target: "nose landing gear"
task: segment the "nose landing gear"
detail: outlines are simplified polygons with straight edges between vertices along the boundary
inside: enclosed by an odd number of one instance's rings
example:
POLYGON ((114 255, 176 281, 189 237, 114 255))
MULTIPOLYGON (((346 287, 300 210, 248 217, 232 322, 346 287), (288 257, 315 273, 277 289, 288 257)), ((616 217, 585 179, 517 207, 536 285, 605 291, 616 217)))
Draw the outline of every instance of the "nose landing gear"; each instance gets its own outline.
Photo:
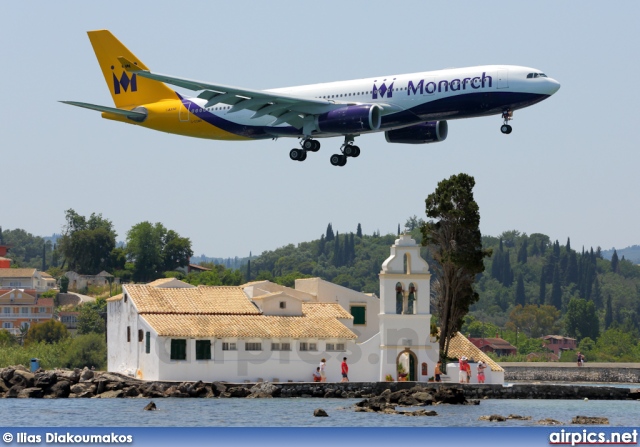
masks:
POLYGON ((508 124, 508 120, 509 121, 513 119, 513 111, 509 110, 505 110, 502 114, 502 119, 503 117, 504 122, 500 129, 503 134, 510 134, 512 131, 512 126, 508 124))

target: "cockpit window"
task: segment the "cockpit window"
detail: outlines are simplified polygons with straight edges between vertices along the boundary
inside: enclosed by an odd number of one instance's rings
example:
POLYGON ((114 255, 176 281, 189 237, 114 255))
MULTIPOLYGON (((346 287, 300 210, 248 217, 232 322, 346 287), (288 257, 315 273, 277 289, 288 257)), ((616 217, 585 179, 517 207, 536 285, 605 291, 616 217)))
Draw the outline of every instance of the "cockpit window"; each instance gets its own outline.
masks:
POLYGON ((527 78, 534 78, 543 77, 547 77, 547 75, 543 73, 529 73, 528 75, 527 73, 527 78))

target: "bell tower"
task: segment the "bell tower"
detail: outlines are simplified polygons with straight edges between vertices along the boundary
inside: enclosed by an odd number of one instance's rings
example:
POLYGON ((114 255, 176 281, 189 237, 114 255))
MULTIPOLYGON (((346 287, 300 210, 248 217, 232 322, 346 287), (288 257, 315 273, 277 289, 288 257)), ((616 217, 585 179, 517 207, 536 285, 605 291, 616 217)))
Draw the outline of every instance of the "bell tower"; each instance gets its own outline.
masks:
POLYGON ((408 380, 425 381, 429 378, 423 376, 424 363, 429 365, 427 374, 432 375, 432 367, 437 360, 438 350, 430 340, 430 276, 428 263, 420 256, 420 246, 406 233, 397 238, 390 250, 390 256, 384 261, 380 275, 380 313, 379 318, 381 347, 380 380, 384 380, 386 374, 396 375, 398 361, 404 361, 409 367, 408 380), (423 365, 421 369, 416 366, 423 365))

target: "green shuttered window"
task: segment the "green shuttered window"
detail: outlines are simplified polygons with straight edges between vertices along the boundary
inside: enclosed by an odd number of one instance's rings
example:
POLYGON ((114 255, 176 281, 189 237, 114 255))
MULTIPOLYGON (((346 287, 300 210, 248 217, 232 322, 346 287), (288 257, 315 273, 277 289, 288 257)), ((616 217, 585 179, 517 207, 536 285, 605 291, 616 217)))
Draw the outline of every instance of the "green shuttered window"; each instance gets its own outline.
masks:
POLYGON ((362 306, 351 306, 350 308, 352 316, 354 317, 353 324, 356 325, 365 325, 366 323, 366 308, 362 306))
POLYGON ((211 340, 196 340, 196 360, 211 360, 211 340))
POLYGON ((171 339, 171 360, 186 360, 186 339, 171 339))

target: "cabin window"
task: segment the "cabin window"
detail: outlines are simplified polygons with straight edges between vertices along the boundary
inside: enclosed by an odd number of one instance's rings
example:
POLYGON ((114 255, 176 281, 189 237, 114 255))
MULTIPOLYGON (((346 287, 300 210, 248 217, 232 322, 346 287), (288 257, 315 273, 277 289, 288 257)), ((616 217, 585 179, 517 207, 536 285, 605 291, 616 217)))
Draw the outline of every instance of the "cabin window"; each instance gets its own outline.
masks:
POLYGON ((142 329, 139 329, 138 332, 138 341, 141 342, 144 340, 144 333, 142 329))
POLYGON ((286 309, 286 302, 284 301, 280 301, 279 304, 280 309, 286 309))
POLYGON ((145 351, 148 355, 150 352, 150 332, 146 332, 146 338, 145 351))
POLYGON ((186 360, 186 345, 187 339, 171 339, 171 352, 170 356, 171 360, 186 360))
POLYGON ((131 340, 131 327, 129 326, 127 326, 127 342, 130 342, 131 340))
POLYGON ((211 340, 196 340, 196 360, 211 360, 211 340))

